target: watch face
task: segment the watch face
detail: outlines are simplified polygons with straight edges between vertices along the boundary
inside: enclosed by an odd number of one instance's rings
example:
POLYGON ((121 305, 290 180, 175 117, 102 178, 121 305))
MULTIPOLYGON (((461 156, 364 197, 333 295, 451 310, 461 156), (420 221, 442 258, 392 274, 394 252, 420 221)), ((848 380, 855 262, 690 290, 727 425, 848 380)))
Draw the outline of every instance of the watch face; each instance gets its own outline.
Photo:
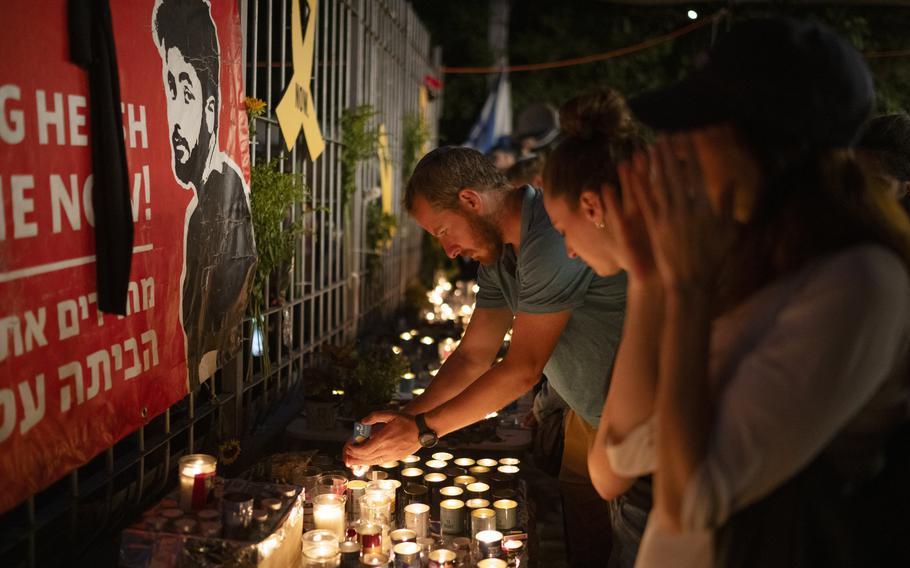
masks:
POLYGON ((422 447, 429 448, 434 447, 438 441, 438 437, 432 432, 424 432, 419 434, 419 442, 422 447))

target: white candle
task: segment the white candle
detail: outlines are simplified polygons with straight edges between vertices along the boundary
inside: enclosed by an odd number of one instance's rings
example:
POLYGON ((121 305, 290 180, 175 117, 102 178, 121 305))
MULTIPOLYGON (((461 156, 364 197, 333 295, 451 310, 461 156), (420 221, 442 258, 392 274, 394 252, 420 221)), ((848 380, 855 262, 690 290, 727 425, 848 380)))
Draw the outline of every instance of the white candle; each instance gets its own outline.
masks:
POLYGON ((343 541, 345 537, 345 500, 343 496, 332 494, 323 494, 315 497, 313 501, 313 516, 316 529, 321 529, 330 531, 336 536, 339 542, 343 541))
POLYGON ((213 488, 217 462, 215 457, 203 454, 192 454, 180 458, 178 465, 180 481, 180 507, 185 511, 203 509, 213 488))

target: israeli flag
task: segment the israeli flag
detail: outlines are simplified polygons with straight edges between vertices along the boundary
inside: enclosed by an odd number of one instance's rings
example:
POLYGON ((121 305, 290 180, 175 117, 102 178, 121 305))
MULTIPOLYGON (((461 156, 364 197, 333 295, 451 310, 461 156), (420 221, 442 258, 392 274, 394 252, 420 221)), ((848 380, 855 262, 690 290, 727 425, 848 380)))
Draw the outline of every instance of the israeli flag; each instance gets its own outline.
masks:
POLYGON ((494 84, 482 109, 480 116, 472 128, 468 138, 464 145, 475 149, 482 153, 486 154, 496 146, 502 138, 510 136, 512 131, 511 91, 509 78, 507 73, 501 73, 494 84))

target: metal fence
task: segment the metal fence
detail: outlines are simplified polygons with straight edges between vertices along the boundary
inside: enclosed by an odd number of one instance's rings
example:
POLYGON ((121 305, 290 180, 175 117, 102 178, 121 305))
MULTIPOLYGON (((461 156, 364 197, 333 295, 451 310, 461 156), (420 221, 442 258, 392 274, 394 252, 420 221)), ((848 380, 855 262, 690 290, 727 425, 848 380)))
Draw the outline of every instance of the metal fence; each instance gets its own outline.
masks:
MULTIPOLYGON (((419 112, 419 93, 424 77, 438 67, 438 54, 432 55, 429 36, 405 0, 319 0, 312 90, 326 149, 315 162, 309 160, 301 136, 293 150, 285 153, 273 112, 291 75, 291 0, 240 0, 244 41, 246 94, 266 100, 269 112, 259 120, 251 149, 252 162, 277 159, 282 171, 298 173, 311 192, 312 203, 298 203, 292 216, 305 224, 307 235, 299 240, 286 298, 267 294, 262 341, 269 343, 270 366, 253 354, 254 325, 244 322, 242 353, 204 385, 85 465, 0 517, 0 567, 41 567, 65 565, 109 565, 114 562, 117 532, 176 483, 174 472, 178 456, 196 451, 216 452, 219 440, 238 438, 248 460, 255 457, 255 446, 272 438, 299 409, 300 372, 321 344, 352 339, 366 318, 387 315, 403 300, 406 285, 417 275, 420 259, 421 230, 401 210, 403 121, 419 112), (339 121, 345 108, 371 104, 388 133, 393 168, 394 206, 399 225, 391 246, 369 251, 365 231, 370 189, 379 184, 377 159, 358 165, 357 190, 351 200, 351 220, 347 225, 342 209, 341 160, 344 150, 339 121), (379 254, 380 264, 366 262, 369 256, 379 254), (368 274, 369 266, 378 266, 380 274, 368 274)), ((430 140, 436 140, 436 102, 425 108, 430 140)), ((306 19, 306 1, 300 1, 306 19)))

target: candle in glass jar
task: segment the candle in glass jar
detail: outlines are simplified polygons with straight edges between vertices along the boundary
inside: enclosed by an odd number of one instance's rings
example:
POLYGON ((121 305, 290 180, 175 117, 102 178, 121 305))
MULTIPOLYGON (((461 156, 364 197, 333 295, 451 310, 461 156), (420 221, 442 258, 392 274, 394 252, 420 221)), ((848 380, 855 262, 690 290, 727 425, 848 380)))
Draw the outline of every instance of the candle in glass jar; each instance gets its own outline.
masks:
POLYGON ((460 487, 454 486, 441 487, 440 492, 441 498, 457 498, 461 497, 464 493, 464 489, 460 487))
POLYGON ((464 509, 465 505, 463 501, 458 499, 445 499, 440 504, 440 524, 442 534, 449 535, 457 535, 462 533, 465 524, 464 519, 464 509))
POLYGON ((429 505, 422 503, 413 503, 406 506, 404 510, 405 514, 405 527, 415 532, 418 538, 422 538, 428 536, 429 513, 430 509, 429 505))
POLYGON ((415 464, 419 463, 420 457, 412 454, 405 457, 400 460, 404 467, 415 467, 415 464))
POLYGON ((490 487, 488 484, 481 482, 476 482, 466 486, 466 490, 471 497, 472 498, 486 499, 489 494, 490 487))
POLYGON ((420 558, 421 546, 414 542, 407 541, 397 544, 393 547, 393 551, 395 558, 395 568, 421 568, 421 563, 420 558))
POLYGON ((478 544, 479 552, 481 558, 500 558, 504 555, 502 551, 502 545, 503 535, 500 531, 494 530, 485 530, 477 533, 474 537, 478 544))
POLYGON ((440 471, 444 469, 448 466, 447 462, 439 460, 430 460, 425 463, 426 467, 432 470, 436 471, 440 471))
POLYGON ((507 568, 509 565, 505 560, 497 558, 487 558, 481 560, 476 564, 477 568, 507 568))
POLYGON ((502 458, 499 460, 499 464, 502 465, 516 466, 519 465, 521 460, 516 458, 502 458))
POLYGON ((476 465, 491 468, 498 466, 499 464, 496 459, 487 458, 483 458, 476 461, 476 465))
POLYGON ((459 467, 466 468, 473 467, 476 463, 474 459, 468 458, 459 458, 454 460, 454 464, 459 467))
POLYGON ((362 521, 356 525, 358 537, 363 554, 381 553, 383 549, 383 526, 379 523, 367 521, 362 521))
POLYGON ((510 499, 504 499, 493 502, 493 506, 496 512, 496 522, 498 530, 509 530, 515 527, 517 523, 517 502, 510 499))
POLYGON ((342 496, 331 493, 317 495, 313 501, 313 516, 316 529, 323 529, 332 532, 336 537, 339 542, 344 540, 345 536, 345 499, 343 495, 342 496))
POLYGON ((521 540, 513 539, 503 541, 502 547, 508 561, 514 564, 515 560, 519 557, 523 548, 524 544, 521 540))
POLYGON ((453 481, 454 485, 458 487, 465 488, 469 485, 478 481, 475 477, 468 475, 462 475, 454 478, 453 481))
POLYGON ((457 556, 455 552, 447 549, 437 549, 430 552, 428 556, 429 560, 428 564, 429 568, 454 568, 457 556))
POLYGON ((431 455, 433 460, 437 460, 445 462, 451 461, 455 457, 451 453, 445 452, 438 452, 431 455))
POLYGON ((476 509, 471 512, 471 533, 476 536, 480 532, 490 530, 495 530, 496 526, 496 512, 492 509, 482 508, 480 509, 476 509))
POLYGON ((468 471, 470 475, 475 477, 479 481, 483 481, 489 476, 490 468, 484 466, 476 465, 469 468, 468 471))
POLYGON ((178 463, 178 468, 180 480, 180 507, 185 511, 189 511, 203 509, 208 502, 213 489, 217 462, 215 457, 203 454, 192 454, 181 457, 178 463))

